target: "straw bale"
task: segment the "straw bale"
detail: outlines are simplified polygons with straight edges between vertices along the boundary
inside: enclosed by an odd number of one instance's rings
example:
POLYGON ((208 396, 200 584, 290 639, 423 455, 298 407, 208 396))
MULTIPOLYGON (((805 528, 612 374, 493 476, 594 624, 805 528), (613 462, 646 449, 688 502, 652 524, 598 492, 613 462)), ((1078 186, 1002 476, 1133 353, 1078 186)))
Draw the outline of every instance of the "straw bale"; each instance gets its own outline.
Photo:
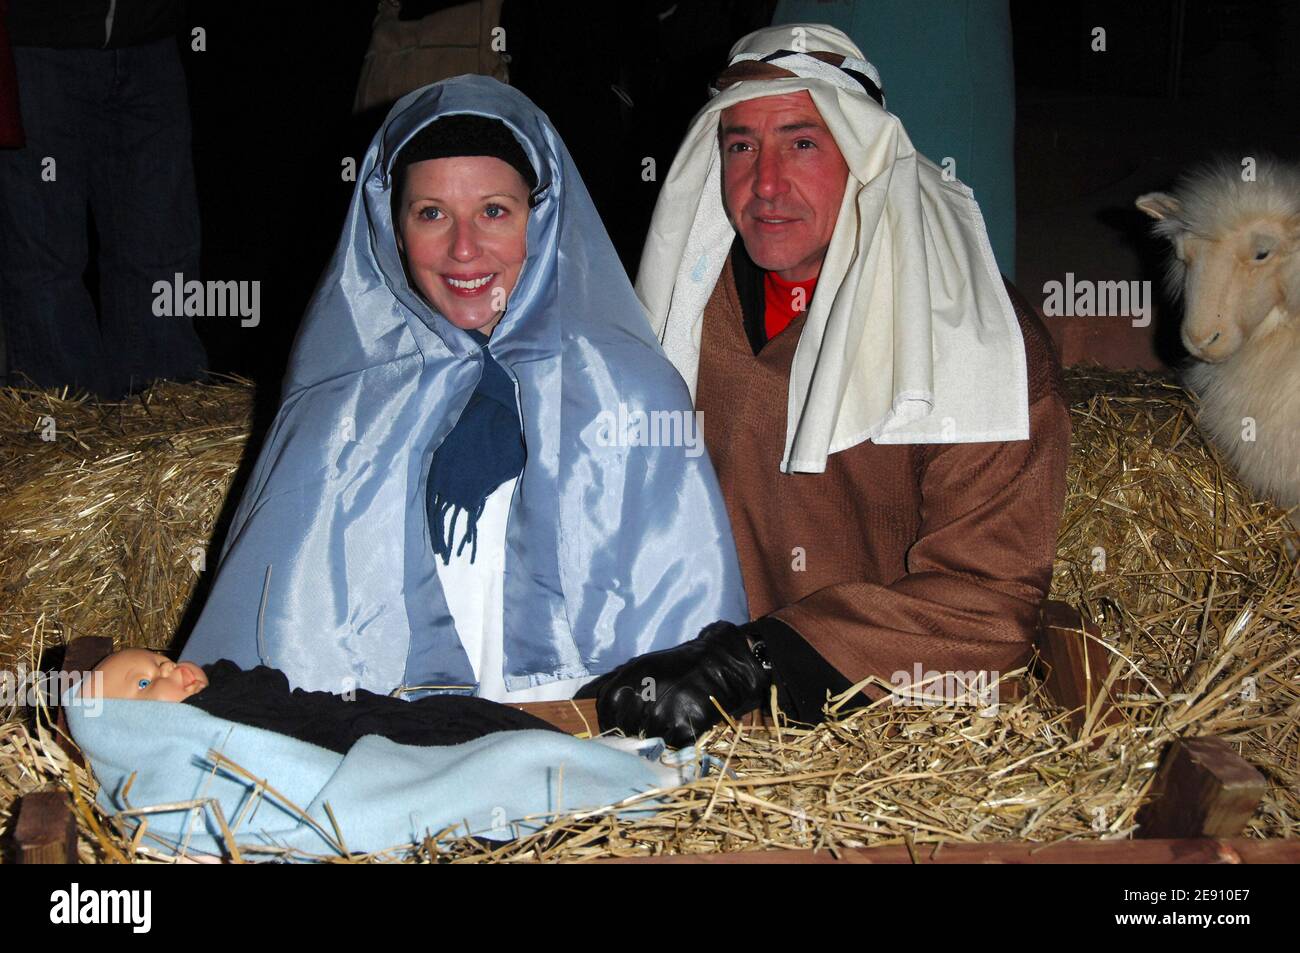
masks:
POLYGON ((112 636, 118 645, 161 647, 169 643, 203 566, 217 559, 206 551, 221 505, 248 441, 254 391, 247 381, 236 379, 211 385, 158 384, 136 399, 113 404, 47 391, 0 388, 0 666, 11 666, 26 650, 36 629, 55 643, 87 634, 112 636))
MULTIPOLYGON (((1252 498, 1195 429, 1195 405, 1173 381, 1147 374, 1075 367, 1067 372, 1075 432, 1052 596, 1077 605, 1098 622, 1115 662, 1112 678, 1132 678, 1138 687, 1123 700, 1123 722, 1103 727, 1095 713, 1078 735, 1029 673, 1009 673, 1027 689, 1024 698, 986 710, 877 703, 868 709, 839 713, 814 730, 783 723, 769 731, 723 723, 700 746, 725 764, 726 772, 662 794, 667 806, 646 820, 618 820, 608 811, 549 819, 542 831, 496 847, 449 832, 432 832, 425 842, 355 861, 521 862, 758 849, 836 848, 901 843, 930 853, 948 843, 1018 839, 1040 842, 1129 837, 1161 750, 1174 737, 1207 734, 1224 737, 1267 776, 1271 786, 1246 836, 1293 837, 1300 833, 1300 610, 1289 522, 1275 506, 1252 498)), ((246 448, 252 392, 243 381, 212 387, 161 384, 133 404, 101 405, 30 392, 0 391, 0 613, 0 658, 30 658, 38 646, 78 633, 114 634, 122 644, 165 646, 197 578, 188 555, 208 539, 224 494, 246 448), (56 420, 61 435, 50 444, 38 440, 44 416, 56 420)), ((14 716, 0 730, 0 830, 15 795, 45 783, 78 790, 83 855, 104 861, 130 855, 132 846, 92 804, 93 780, 69 773, 60 752, 14 716)))

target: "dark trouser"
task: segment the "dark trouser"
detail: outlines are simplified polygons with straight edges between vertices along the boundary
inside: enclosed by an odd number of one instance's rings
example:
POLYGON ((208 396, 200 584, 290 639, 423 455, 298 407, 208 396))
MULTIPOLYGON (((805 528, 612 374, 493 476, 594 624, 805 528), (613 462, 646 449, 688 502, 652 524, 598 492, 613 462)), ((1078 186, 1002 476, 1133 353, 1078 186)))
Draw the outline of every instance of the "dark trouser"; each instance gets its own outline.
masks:
POLYGON ((10 385, 46 387, 69 385, 113 398, 142 388, 157 378, 193 380, 206 368, 206 356, 189 317, 155 317, 153 284, 183 273, 185 281, 199 278, 199 230, 186 85, 175 40, 111 50, 14 48, 27 146, 19 150, 0 150, 0 320, 4 321, 10 385), (88 215, 99 241, 98 273, 101 309, 98 318, 84 278, 88 262, 88 215))

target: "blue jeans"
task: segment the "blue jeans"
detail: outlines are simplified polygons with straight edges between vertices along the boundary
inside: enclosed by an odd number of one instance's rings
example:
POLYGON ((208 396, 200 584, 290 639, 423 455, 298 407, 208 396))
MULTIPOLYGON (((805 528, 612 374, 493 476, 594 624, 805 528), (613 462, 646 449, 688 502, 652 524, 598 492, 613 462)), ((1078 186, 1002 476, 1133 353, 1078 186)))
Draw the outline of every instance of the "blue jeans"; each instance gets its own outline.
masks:
POLYGON ((157 378, 193 380, 206 368, 206 355, 189 317, 155 317, 153 283, 181 272, 186 280, 199 277, 199 229, 186 84, 174 39, 113 50, 14 48, 27 145, 21 150, 0 150, 0 320, 4 320, 10 385, 73 386, 113 399, 143 388, 157 378), (90 222, 98 238, 99 315, 86 284, 90 222))

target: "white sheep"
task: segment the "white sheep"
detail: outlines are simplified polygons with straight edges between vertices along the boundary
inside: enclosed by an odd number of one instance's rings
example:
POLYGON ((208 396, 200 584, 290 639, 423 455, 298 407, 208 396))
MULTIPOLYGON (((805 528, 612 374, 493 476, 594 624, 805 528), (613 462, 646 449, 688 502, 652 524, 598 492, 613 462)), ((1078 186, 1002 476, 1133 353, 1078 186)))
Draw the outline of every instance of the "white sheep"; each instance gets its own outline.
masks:
POLYGON ((1246 484, 1290 511, 1293 524, 1300 529, 1300 168, 1260 157, 1249 177, 1250 163, 1218 162, 1183 177, 1172 194, 1150 193, 1137 198, 1137 207, 1157 220, 1153 229, 1174 245, 1165 280, 1172 296, 1185 300, 1180 339, 1194 359, 1183 371, 1184 382, 1200 398, 1199 425, 1225 454, 1246 484))

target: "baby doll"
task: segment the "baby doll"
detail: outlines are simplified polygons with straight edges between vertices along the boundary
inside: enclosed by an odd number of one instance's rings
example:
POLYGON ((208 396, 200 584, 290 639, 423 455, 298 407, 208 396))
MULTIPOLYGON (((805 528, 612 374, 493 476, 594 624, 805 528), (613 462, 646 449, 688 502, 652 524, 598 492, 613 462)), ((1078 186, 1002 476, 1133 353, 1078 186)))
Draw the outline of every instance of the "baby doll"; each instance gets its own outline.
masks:
POLYGON ((507 705, 465 695, 432 695, 411 702, 358 689, 344 695, 290 688, 285 673, 262 665, 247 671, 224 659, 203 667, 187 661, 176 663, 157 651, 126 648, 110 655, 93 670, 86 695, 117 699, 132 699, 190 704, 220 718, 288 735, 343 754, 362 736, 376 734, 401 744, 439 746, 459 744, 498 731, 533 729, 559 731, 550 724, 507 705))

